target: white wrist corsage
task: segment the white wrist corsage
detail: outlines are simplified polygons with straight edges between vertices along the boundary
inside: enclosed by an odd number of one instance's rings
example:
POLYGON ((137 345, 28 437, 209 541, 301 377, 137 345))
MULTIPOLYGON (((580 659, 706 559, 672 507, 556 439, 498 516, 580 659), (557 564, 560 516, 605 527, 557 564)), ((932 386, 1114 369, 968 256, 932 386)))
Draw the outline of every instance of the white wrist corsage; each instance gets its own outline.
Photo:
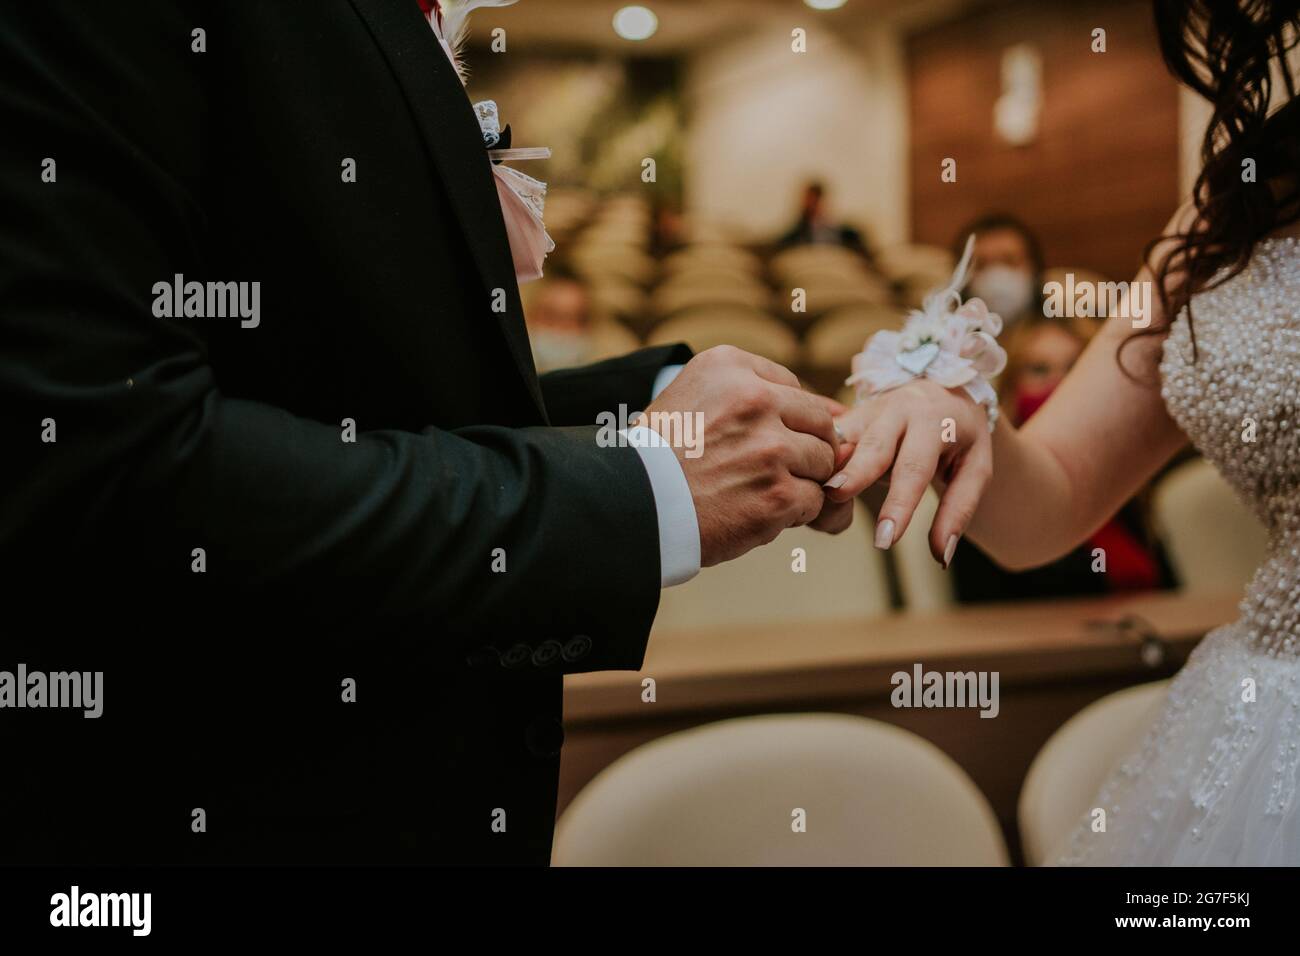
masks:
POLYGON ((912 310, 900 332, 882 331, 875 333, 852 361, 852 374, 845 383, 855 387, 859 401, 925 376, 946 388, 963 388, 972 399, 986 408, 991 432, 998 417, 997 393, 989 381, 1003 370, 1008 356, 995 339, 1002 329, 1002 317, 989 311, 982 300, 974 297, 963 303, 959 293, 966 281, 975 240, 972 235, 949 285, 926 296, 922 310, 912 310))

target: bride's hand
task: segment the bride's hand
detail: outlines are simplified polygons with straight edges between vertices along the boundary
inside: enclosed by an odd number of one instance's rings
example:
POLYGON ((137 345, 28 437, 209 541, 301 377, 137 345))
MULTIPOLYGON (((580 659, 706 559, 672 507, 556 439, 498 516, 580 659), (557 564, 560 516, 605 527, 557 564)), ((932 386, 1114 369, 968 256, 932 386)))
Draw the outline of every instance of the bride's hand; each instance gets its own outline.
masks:
POLYGON ((960 390, 950 390, 923 378, 878 394, 836 418, 836 425, 846 442, 856 446, 849 461, 824 486, 830 501, 847 502, 889 473, 889 491, 877 517, 875 544, 885 550, 902 536, 930 481, 936 477, 945 485, 929 537, 931 554, 946 568, 956 546, 976 509, 992 471, 992 445, 986 410, 960 390))

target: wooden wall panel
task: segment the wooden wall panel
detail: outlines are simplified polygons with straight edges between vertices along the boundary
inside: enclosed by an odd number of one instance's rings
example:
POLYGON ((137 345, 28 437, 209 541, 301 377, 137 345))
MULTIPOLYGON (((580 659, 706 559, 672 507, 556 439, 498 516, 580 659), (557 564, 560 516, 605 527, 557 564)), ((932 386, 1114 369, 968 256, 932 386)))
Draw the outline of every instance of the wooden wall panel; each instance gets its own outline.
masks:
POLYGON ((1124 280, 1135 274, 1144 244, 1160 232, 1178 204, 1178 93, 1160 58, 1149 3, 1102 0, 1075 3, 1016 0, 976 8, 959 19, 915 33, 907 42, 910 102, 913 237, 915 241, 951 245, 962 226, 983 213, 1006 210, 1022 218, 1041 235, 1049 265, 1085 267, 1124 280), (993 127, 994 105, 1002 91, 1001 62, 1004 50, 1020 42, 1036 46, 1042 58, 1043 104, 1037 138, 1025 146, 1010 146, 998 136, 993 127), (940 170, 944 157, 957 159, 957 183, 941 183, 940 170), (1091 33, 1096 26, 1107 30, 1107 53, 1091 52, 1091 33))

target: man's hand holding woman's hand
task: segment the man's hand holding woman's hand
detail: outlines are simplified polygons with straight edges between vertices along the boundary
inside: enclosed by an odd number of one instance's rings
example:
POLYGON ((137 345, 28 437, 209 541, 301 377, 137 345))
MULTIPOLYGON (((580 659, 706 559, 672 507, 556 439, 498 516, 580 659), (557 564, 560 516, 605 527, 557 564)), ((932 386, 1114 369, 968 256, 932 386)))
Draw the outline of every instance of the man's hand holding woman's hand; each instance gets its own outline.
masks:
POLYGON ((703 413, 704 453, 695 458, 676 450, 693 499, 700 531, 703 567, 733 559, 773 539, 785 528, 803 524, 836 534, 851 525, 855 497, 888 474, 889 491, 877 518, 876 546, 887 549, 902 536, 929 483, 937 476, 945 486, 930 534, 931 553, 946 567, 991 475, 992 451, 986 411, 959 390, 948 390, 924 378, 879 394, 849 409, 833 400, 803 391, 796 376, 780 365, 726 345, 698 354, 647 409, 647 421, 655 421, 654 412, 703 413))
POLYGON ((695 505, 700 534, 702 566, 711 566, 740 556, 754 547, 772 541, 787 527, 810 524, 828 531, 843 530, 852 518, 851 502, 829 506, 823 485, 842 461, 832 413, 843 408, 802 390, 797 376, 776 363, 726 345, 704 351, 691 360, 646 410, 646 421, 654 423, 656 412, 703 413, 703 454, 692 458, 675 448, 695 505))

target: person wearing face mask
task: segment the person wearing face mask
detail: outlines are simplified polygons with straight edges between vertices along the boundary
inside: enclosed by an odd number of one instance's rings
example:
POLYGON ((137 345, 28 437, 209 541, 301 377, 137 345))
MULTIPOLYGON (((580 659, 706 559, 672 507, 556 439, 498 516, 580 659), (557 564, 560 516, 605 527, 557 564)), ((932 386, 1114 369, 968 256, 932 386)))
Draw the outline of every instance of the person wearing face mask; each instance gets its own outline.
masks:
POLYGON ((998 213, 983 217, 959 233, 963 247, 967 237, 973 234, 975 238, 971 277, 962 298, 978 297, 1010 327, 1031 315, 1041 314, 1043 259, 1039 240, 1023 222, 1007 214, 998 213))
POLYGON ((1008 362, 1000 380, 1000 402, 1003 411, 1017 427, 1022 426, 1043 404, 1069 371, 1099 326, 1096 320, 1080 317, 1052 319, 1032 315, 1010 332, 1007 339, 1008 362))
MULTIPOLYGON (((1135 498, 1077 549, 1053 564, 1022 572, 1004 571, 965 539, 959 543, 951 565, 957 599, 966 602, 1073 596, 1116 591, 1147 590, 1171 585, 1172 575, 1158 545, 1147 531, 1146 511, 1140 498, 1135 498), (1093 572, 1093 553, 1098 547, 1106 553, 1106 574, 1093 572)), ((1001 411, 1019 429, 1047 400, 1077 360, 1100 323, 1083 317, 1055 319, 1031 314, 1023 317, 1006 338, 1008 361, 998 383, 1001 411)))

